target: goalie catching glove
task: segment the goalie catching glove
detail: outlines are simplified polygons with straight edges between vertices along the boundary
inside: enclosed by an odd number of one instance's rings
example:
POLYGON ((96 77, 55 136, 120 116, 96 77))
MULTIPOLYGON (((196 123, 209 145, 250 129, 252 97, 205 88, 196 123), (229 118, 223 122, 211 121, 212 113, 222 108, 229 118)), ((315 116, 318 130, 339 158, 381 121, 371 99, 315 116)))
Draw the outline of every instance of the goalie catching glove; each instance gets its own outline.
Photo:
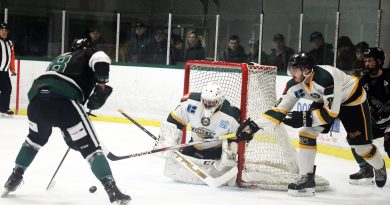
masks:
POLYGON ((237 141, 241 141, 245 140, 248 142, 253 139, 253 136, 260 128, 256 123, 249 118, 243 122, 238 128, 236 133, 237 141))
POLYGON ((285 124, 294 128, 309 127, 311 127, 312 123, 311 112, 309 111, 291 111, 293 112, 288 112, 286 116, 283 121, 285 124))
POLYGON ((94 110, 98 109, 103 106, 107 99, 111 94, 113 90, 111 86, 105 85, 103 89, 100 85, 96 85, 92 94, 89 98, 88 101, 87 106, 90 110, 94 110))

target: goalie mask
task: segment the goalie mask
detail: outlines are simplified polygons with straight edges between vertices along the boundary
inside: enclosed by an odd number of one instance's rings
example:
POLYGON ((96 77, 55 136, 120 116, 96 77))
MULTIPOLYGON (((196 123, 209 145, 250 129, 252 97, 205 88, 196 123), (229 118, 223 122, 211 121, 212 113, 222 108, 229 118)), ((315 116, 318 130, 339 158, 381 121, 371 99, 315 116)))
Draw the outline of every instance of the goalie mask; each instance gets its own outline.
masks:
POLYGON ((225 99, 226 94, 224 90, 223 90, 221 86, 215 83, 211 82, 206 85, 203 90, 201 94, 201 101, 204 108, 204 111, 202 120, 202 124, 206 126, 210 124, 209 119, 213 113, 217 111, 224 101, 225 99))

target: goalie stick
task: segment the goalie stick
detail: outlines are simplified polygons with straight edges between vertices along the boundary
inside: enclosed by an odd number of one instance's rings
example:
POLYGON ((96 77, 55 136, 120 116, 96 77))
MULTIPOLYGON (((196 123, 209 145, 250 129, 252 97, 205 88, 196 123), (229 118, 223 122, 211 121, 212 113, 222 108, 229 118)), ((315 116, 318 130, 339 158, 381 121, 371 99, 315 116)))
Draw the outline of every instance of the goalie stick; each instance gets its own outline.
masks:
POLYGON ((218 177, 213 177, 211 176, 190 160, 183 154, 176 150, 174 153, 175 160, 183 166, 202 181, 211 187, 216 188, 224 184, 230 180, 237 175, 238 171, 238 167, 234 166, 232 168, 222 175, 218 177))
MULTIPOLYGON (((204 171, 198 166, 190 160, 177 150, 174 150, 175 160, 187 169, 193 174, 206 184, 211 187, 216 188, 224 184, 230 180, 235 176, 236 176, 238 172, 238 168, 235 166, 225 173, 219 177, 214 178, 204 171)), ((194 142, 167 147, 162 148, 130 155, 120 157, 115 155, 110 152, 106 157, 114 161, 118 160, 150 154, 163 151, 178 149, 203 143, 219 140, 224 140, 236 138, 235 134, 227 134, 229 135, 224 135, 214 139, 207 139, 203 141, 194 142)), ((118 109, 119 112, 155 140, 159 139, 128 115, 122 110, 118 109)))

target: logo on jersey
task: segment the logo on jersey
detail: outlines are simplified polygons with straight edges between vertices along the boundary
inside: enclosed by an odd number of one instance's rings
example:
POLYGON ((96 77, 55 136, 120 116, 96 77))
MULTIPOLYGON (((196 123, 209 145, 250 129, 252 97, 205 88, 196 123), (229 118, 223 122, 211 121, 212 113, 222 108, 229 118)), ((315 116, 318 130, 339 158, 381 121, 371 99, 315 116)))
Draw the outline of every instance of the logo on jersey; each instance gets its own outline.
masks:
POLYGON ((384 86, 388 86, 389 83, 388 82, 384 80, 384 86))
POLYGON ((227 121, 221 120, 220 125, 219 123, 219 127, 224 128, 222 129, 227 129, 229 126, 229 122, 227 121))
POLYGON ((196 114, 195 113, 197 109, 197 106, 189 104, 187 107, 187 109, 186 109, 188 113, 192 114, 196 114))
POLYGON ((210 118, 206 117, 202 117, 201 120, 202 125, 207 126, 211 125, 210 124, 210 118))
POLYGON ((310 93, 310 96, 316 99, 320 99, 321 96, 317 93, 310 93))
POLYGON ((298 89, 300 90, 294 91, 295 96, 298 98, 302 98, 306 95, 305 94, 303 90, 304 89, 298 89))
POLYGON ((207 139, 213 139, 215 137, 216 133, 214 131, 201 127, 202 128, 191 127, 191 131, 195 133, 200 137, 198 138, 207 139))

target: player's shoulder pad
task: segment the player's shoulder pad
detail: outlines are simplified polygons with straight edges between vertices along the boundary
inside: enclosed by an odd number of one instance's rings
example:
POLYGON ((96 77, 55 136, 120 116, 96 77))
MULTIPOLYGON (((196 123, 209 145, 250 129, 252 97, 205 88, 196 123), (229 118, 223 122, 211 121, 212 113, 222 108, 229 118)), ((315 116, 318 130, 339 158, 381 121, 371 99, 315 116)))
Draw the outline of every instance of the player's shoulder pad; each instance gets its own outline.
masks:
POLYGON ((290 88, 297 84, 294 79, 290 79, 286 84, 286 86, 283 92, 283 94, 286 94, 290 88))
POLYGON ((197 101, 199 101, 200 103, 201 99, 201 93, 193 92, 191 93, 186 94, 181 98, 181 102, 187 101, 189 99, 197 101))
MULTIPOLYGON (((332 66, 324 65, 320 66, 316 66, 313 68, 315 73, 314 74, 313 81, 325 88, 331 87, 335 84, 334 79, 334 77, 331 72, 332 66)), ((334 68, 334 67, 332 68, 336 69, 338 68, 334 68)))
POLYGON ((241 113, 239 108, 235 106, 231 105, 229 101, 225 100, 223 103, 220 111, 232 117, 238 121, 240 120, 240 117, 241 113))

